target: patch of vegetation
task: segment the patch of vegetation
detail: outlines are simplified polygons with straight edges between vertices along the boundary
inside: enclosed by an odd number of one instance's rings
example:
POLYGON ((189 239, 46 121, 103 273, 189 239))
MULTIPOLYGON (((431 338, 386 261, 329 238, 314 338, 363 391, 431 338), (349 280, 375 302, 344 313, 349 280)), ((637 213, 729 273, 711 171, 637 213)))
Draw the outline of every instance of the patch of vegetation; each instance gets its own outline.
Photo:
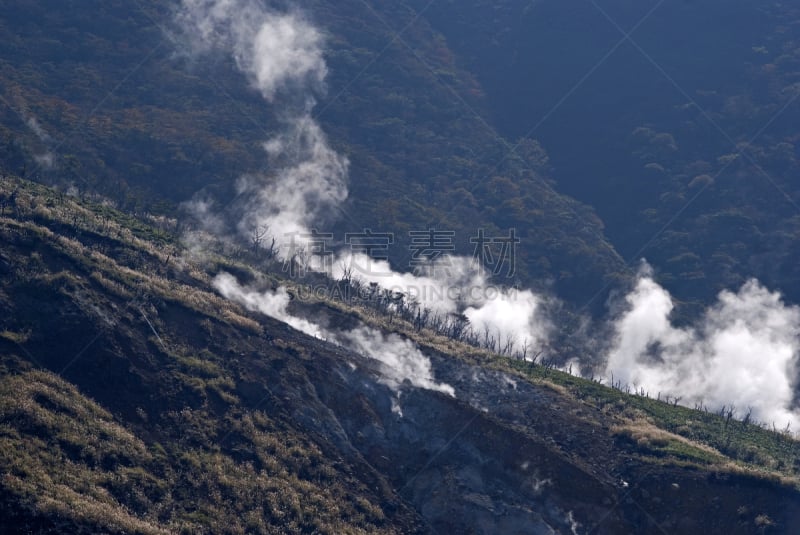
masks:
MULTIPOLYGON (((196 261, 176 244, 172 254, 117 225, 125 218, 109 217, 106 224, 79 199, 66 197, 59 206, 32 216, 31 206, 54 194, 40 186, 15 179, 0 179, 0 193, 15 190, 23 208, 0 218, 0 231, 8 245, 2 253, 14 259, 2 284, 0 299, 21 311, 31 304, 60 300, 54 311, 64 308, 109 328, 91 366, 120 364, 118 386, 93 383, 90 366, 73 377, 81 378, 127 416, 114 415, 50 372, 31 369, 42 361, 60 370, 59 347, 47 346, 49 314, 11 314, 0 325, 0 344, 12 351, 30 351, 25 359, 5 358, 0 369, 0 462, 6 471, 0 491, 13 499, 14 510, 28 519, 61 518, 71 526, 90 526, 106 532, 269 532, 279 526, 283 532, 317 531, 335 533, 388 532, 407 521, 392 517, 383 499, 309 437, 260 405, 274 402, 266 388, 274 378, 270 361, 314 360, 313 352, 287 332, 279 336, 255 317, 210 290, 211 277, 221 269, 299 292, 301 282, 283 279, 280 270, 264 271, 264 261, 244 255, 235 260, 211 253, 196 261), (270 341, 255 359, 247 355, 250 339, 270 341), (159 397, 151 401, 134 389, 145 380, 159 397)), ((788 435, 732 418, 632 394, 563 372, 548 364, 526 362, 474 347, 440 329, 434 330, 374 304, 321 299, 301 306, 326 308, 339 322, 358 321, 408 337, 425 349, 513 374, 551 392, 599 409, 613 424, 613 435, 647 462, 717 472, 745 474, 792 485, 800 459, 799 444, 788 435)))
MULTIPOLYGON (((758 468, 760 472, 779 473, 800 480, 800 443, 790 434, 748 421, 738 420, 727 414, 719 414, 678 405, 675 401, 669 402, 627 392, 545 366, 536 366, 516 360, 507 360, 504 364, 531 378, 550 381, 563 386, 574 396, 613 415, 628 418, 632 416, 648 425, 691 441, 701 450, 710 448, 725 457, 715 459, 706 455, 699 456, 706 462, 717 464, 726 460, 732 460, 744 467, 758 468)), ((663 454, 673 450, 678 457, 685 452, 676 444, 670 442, 668 447, 657 447, 663 454)))
POLYGON ((327 457, 312 439, 241 400, 236 375, 219 355, 230 335, 262 337, 262 326, 234 305, 210 291, 208 274, 165 250, 162 243, 149 242, 125 227, 127 219, 111 209, 98 213, 79 199, 65 196, 46 209, 39 208, 58 194, 33 183, 12 178, 0 178, 0 194, 16 190, 17 207, 0 218, 0 230, 12 270, 2 280, 3 297, 14 312, 0 320, 0 346, 23 352, 23 360, 4 352, 0 369, 0 494, 21 524, 57 519, 64 531, 92 530, 113 533, 261 533, 276 532, 362 533, 395 531, 375 494, 327 457), (106 331, 97 361, 85 368, 83 348, 68 350, 49 339, 48 325, 58 327, 72 313, 100 325, 100 336, 106 331), (58 360, 72 350, 80 357, 74 365, 87 386, 104 393, 104 402, 129 409, 132 415, 126 422, 83 395, 78 388, 49 371, 30 368, 58 360), (91 367, 113 363, 116 351, 127 355, 121 371, 130 380, 107 386, 93 381, 91 367), (204 329, 213 332, 225 331, 217 347, 195 347, 195 336, 204 329), (143 380, 153 381, 151 395, 161 396, 157 403, 127 391, 143 380), (46 313, 24 309, 32 303, 47 304, 59 301, 68 309, 46 313), (171 309, 187 330, 173 328, 160 317, 164 309, 171 309))

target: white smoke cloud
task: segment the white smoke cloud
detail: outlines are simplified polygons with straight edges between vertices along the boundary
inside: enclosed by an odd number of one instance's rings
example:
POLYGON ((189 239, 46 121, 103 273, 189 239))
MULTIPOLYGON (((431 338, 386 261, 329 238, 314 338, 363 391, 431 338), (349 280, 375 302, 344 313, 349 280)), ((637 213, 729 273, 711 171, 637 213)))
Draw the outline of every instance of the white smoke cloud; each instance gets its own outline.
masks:
POLYGON ((796 431, 800 422, 800 411, 793 404, 800 350, 800 308, 784 304, 779 293, 769 291, 754 280, 749 281, 736 293, 724 291, 719 294, 717 303, 709 308, 696 326, 683 328, 674 326, 669 318, 674 305, 669 293, 655 282, 649 269, 645 266, 634 289, 626 298, 628 308, 615 324, 616 338, 608 357, 606 374, 626 384, 642 387, 654 394, 658 392, 681 397, 684 404, 702 403, 711 408, 735 405, 742 413, 752 408, 754 417, 764 422, 783 426, 789 423, 796 431))
MULTIPOLYGON (((178 18, 195 53, 221 49, 231 54, 239 68, 268 102, 275 103, 282 95, 291 96, 291 102, 302 101, 302 110, 279 112, 286 129, 263 144, 273 168, 268 174, 253 174, 241 177, 237 182, 238 233, 246 239, 255 229, 264 228, 278 241, 278 254, 284 256, 292 236, 308 234, 311 227, 332 218, 334 209, 347 199, 348 160, 331 148, 323 131, 310 115, 314 91, 322 91, 327 70, 322 51, 323 35, 300 15, 276 13, 251 0, 184 0, 178 18)), ((397 273, 385 262, 369 260, 362 255, 345 255, 337 260, 336 265, 372 265, 366 279, 390 290, 401 292, 438 314, 464 314, 476 330, 487 331, 501 343, 512 340, 516 347, 538 344, 547 337, 540 310, 540 298, 531 292, 502 291, 490 286, 486 273, 469 258, 448 258, 446 269, 436 265, 428 274, 397 273)), ((200 200, 188 205, 211 233, 222 234, 220 217, 215 216, 208 202, 200 200)))
POLYGON ((237 184, 237 193, 241 199, 245 199, 245 215, 239 223, 239 231, 246 236, 253 228, 264 226, 281 242, 291 236, 307 234, 312 225, 333 217, 333 210, 348 198, 347 182, 348 160, 331 149, 321 128, 308 114, 288 122, 286 131, 266 143, 265 148, 273 161, 286 162, 274 177, 251 175, 240 178, 237 184))
POLYGON ((317 29, 296 13, 277 13, 268 9, 261 3, 250 0, 183 0, 177 19, 184 29, 195 55, 215 48, 230 51, 238 67, 267 100, 272 102, 280 91, 290 89, 305 91, 309 88, 323 89, 327 70, 322 51, 323 37, 317 29))
POLYGON ((25 121, 26 125, 29 129, 39 140, 45 146, 46 150, 40 153, 33 153, 34 160, 40 168, 47 170, 53 170, 56 166, 56 155, 46 148, 52 143, 52 138, 35 117, 31 116, 26 116, 25 121))
MULTIPOLYGON (((332 149, 321 127, 311 118, 315 94, 324 91, 327 69, 323 52, 324 36, 299 13, 278 13, 253 0, 183 0, 178 17, 194 53, 218 49, 229 53, 251 84, 276 110, 284 129, 263 144, 271 165, 269 173, 248 175, 237 179, 236 231, 246 239, 255 228, 266 228, 285 247, 288 235, 307 234, 312 226, 322 224, 347 198, 348 159, 332 149)), ((712 407, 735 404, 743 411, 752 406, 755 417, 767 422, 790 423, 797 429, 800 414, 793 405, 800 327, 800 312, 752 280, 735 293, 725 291, 694 328, 675 327, 669 318, 674 305, 671 296, 645 270, 626 299, 627 309, 614 324, 615 336, 607 361, 606 372, 626 384, 681 397, 685 405, 700 402, 712 407)), ((339 277, 350 267, 358 277, 404 295, 439 315, 459 314, 468 319, 473 332, 494 337, 501 348, 511 341, 517 350, 544 346, 553 328, 545 310, 549 300, 528 290, 518 291, 493 287, 486 273, 470 259, 449 257, 446 266, 432 266, 428 273, 397 273, 387 263, 352 254, 336 258, 334 276, 339 277)), ((384 381, 396 389, 404 382, 453 394, 452 387, 434 382, 430 362, 410 341, 363 327, 347 332, 334 332, 288 312, 289 297, 285 290, 261 293, 240 286, 234 278, 223 273, 214 284, 224 296, 287 323, 310 335, 328 339, 383 362, 384 381)), ((190 206, 213 234, 225 236, 228 226, 206 201, 198 201, 190 206)), ((44 141, 44 133, 34 119, 28 126, 44 141)))
POLYGON ((274 292, 257 292, 242 287, 234 277, 227 273, 220 273, 213 281, 215 287, 225 298, 239 303, 251 310, 259 312, 279 320, 306 334, 319 338, 325 338, 326 332, 323 328, 304 319, 293 316, 288 311, 290 297, 285 289, 281 287, 274 292))
POLYGON ((213 200, 206 198, 196 198, 189 201, 182 203, 183 208, 199 223, 202 230, 220 236, 226 234, 226 225, 224 220, 218 214, 215 210, 215 204, 213 200))
MULTIPOLYGON (((274 103, 282 92, 295 92, 290 100, 296 102, 298 93, 302 95, 303 109, 279 113, 286 129, 263 144, 274 170, 267 175, 251 174, 237 180, 238 207, 244 210, 237 226, 241 235, 248 236, 254 228, 265 228, 281 242, 291 235, 308 234, 310 226, 331 215, 331 210, 341 204, 348 196, 346 182, 349 162, 330 147, 322 129, 312 118, 313 91, 322 91, 327 70, 323 55, 321 34, 297 14, 275 13, 254 2, 246 0, 184 0, 178 18, 185 30, 194 53, 219 48, 231 53, 238 67, 268 102, 274 103)), ((395 390, 406 381, 417 387, 436 390, 454 395, 453 387, 436 383, 433 379, 430 361, 411 342, 396 335, 386 335, 363 326, 348 332, 334 332, 288 312, 289 296, 284 287, 272 292, 259 292, 244 288, 230 274, 220 274, 213 283, 222 295, 251 309, 278 319, 307 334, 333 341, 381 362, 384 373, 383 380, 395 390)), ((206 224, 206 230, 223 235, 222 219, 214 214, 210 204, 204 200, 196 200, 186 206, 206 224)))
POLYGON ((48 133, 44 129, 41 125, 36 118, 31 116, 27 118, 25 122, 28 127, 42 142, 49 143, 52 139, 48 133))
POLYGON ((373 282, 379 284, 381 288, 395 292, 401 292, 433 311, 441 314, 456 313, 469 302, 485 301, 489 286, 486 275, 482 268, 471 259, 460 257, 449 257, 431 265, 420 273, 396 272, 386 260, 372 259, 363 254, 353 254, 348 252, 339 256, 333 266, 333 278, 341 278, 348 269, 356 276, 367 282, 373 282))
POLYGON ((386 371, 386 382, 396 390, 404 381, 408 381, 415 386, 426 389, 439 391, 455 397, 455 391, 452 386, 434 382, 430 360, 421 353, 414 343, 395 334, 385 334, 363 326, 339 335, 344 339, 343 345, 347 346, 359 353, 380 361, 384 364, 386 371))
POLYGON ((46 170, 53 170, 56 166, 56 155, 49 151, 39 154, 34 154, 34 160, 37 164, 37 165, 46 170))
POLYGON ((499 348, 511 343, 517 351, 521 351, 525 345, 531 348, 539 347, 547 341, 550 328, 550 322, 542 312, 543 299, 529 290, 520 291, 504 289, 498 292, 494 297, 476 303, 465 310, 464 314, 470 321, 473 329, 478 333, 496 336, 499 348))
POLYGON ((230 54, 240 70, 269 103, 275 103, 283 95, 278 113, 285 130, 263 144, 272 166, 268 173, 246 175, 237 181, 238 202, 234 204, 245 212, 237 228, 245 238, 256 228, 268 228, 271 235, 284 245, 291 235, 308 233, 309 225, 329 219, 333 209, 347 198, 348 160, 330 147, 322 130, 310 114, 315 103, 313 93, 323 91, 327 70, 322 47, 324 39, 321 33, 298 13, 277 13, 252 0, 184 0, 177 17, 194 54, 220 48, 230 54))
POLYGON ((421 273, 402 273, 394 271, 387 261, 371 259, 362 254, 346 254, 339 257, 334 265, 333 276, 340 279, 347 268, 366 281, 378 283, 382 288, 395 292, 399 292, 435 313, 444 314, 463 314, 469 321, 472 331, 481 336, 488 335, 495 338, 501 347, 510 342, 516 350, 522 350, 526 344, 529 348, 540 347, 547 342, 552 326, 544 310, 545 298, 529 290, 516 290, 493 285, 486 270, 473 258, 451 256, 436 262, 421 273))
POLYGON ((292 315, 288 309, 290 298, 286 290, 282 287, 273 292, 261 292, 241 286, 233 276, 223 272, 214 279, 214 287, 226 298, 239 303, 247 308, 264 314, 286 323, 303 333, 333 342, 382 363, 382 381, 397 392, 406 381, 416 387, 442 392, 455 397, 455 391, 452 386, 434 381, 431 361, 410 341, 395 334, 385 334, 362 325, 350 331, 332 331, 306 319, 292 315))

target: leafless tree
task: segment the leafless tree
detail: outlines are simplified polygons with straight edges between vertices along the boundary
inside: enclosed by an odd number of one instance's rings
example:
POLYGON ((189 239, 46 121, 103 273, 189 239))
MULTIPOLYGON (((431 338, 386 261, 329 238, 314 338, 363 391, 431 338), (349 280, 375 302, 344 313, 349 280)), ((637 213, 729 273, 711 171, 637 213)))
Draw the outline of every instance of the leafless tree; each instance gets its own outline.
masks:
POLYGON ((251 242, 252 252, 257 255, 258 255, 262 245, 262 243, 267 234, 269 227, 266 225, 255 225, 251 230, 250 238, 251 242))

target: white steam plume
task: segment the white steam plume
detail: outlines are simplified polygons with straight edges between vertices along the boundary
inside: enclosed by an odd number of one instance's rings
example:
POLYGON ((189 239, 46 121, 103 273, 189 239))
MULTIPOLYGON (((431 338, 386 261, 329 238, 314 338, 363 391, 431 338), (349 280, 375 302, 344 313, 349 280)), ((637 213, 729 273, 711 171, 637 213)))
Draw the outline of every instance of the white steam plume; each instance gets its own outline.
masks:
MULTIPOLYGON (((266 101, 278 108, 283 130, 263 144, 271 165, 269 173, 244 176, 237 181, 237 231, 246 238, 257 228, 269 228, 269 235, 285 245, 288 237, 322 223, 347 197, 348 160, 331 148, 320 126, 311 117, 315 94, 323 91, 327 68, 323 57, 323 35, 297 13, 278 13, 253 0, 183 0, 179 16, 194 51, 225 50, 266 101)), ((605 371, 626 384, 681 397, 685 404, 702 402, 713 407, 735 404, 743 411, 752 406, 755 418, 780 424, 789 422, 797 429, 800 413, 793 405, 800 329, 800 313, 754 281, 743 286, 738 293, 724 292, 694 328, 676 328, 669 319, 674 305, 669 294, 654 281, 650 273, 643 272, 634 291, 627 297, 628 310, 614 325, 616 334, 605 371)), ((385 289, 401 293, 440 315, 456 314, 465 317, 474 333, 493 337, 501 348, 511 341, 516 349, 543 347, 552 328, 544 311, 547 300, 533 292, 498 289, 490 284, 488 275, 470 259, 450 257, 444 269, 433 269, 427 274, 396 273, 386 262, 370 260, 361 255, 343 255, 334 263, 338 266, 370 265, 368 272, 356 270, 356 275, 385 289)), ((387 381, 396 388, 406 379, 421 387, 453 392, 432 379, 429 360, 408 341, 365 328, 333 333, 316 324, 288 313, 288 295, 283 291, 262 294, 242 288, 228 275, 215 281, 220 292, 246 306, 282 320, 311 335, 330 339, 384 362, 387 381)), ((198 201, 193 205, 214 234, 224 234, 225 219, 215 216, 208 202, 198 201)), ((38 124, 31 121, 30 127, 36 133, 38 124)))
POLYGON ((45 147, 44 152, 34 152, 33 156, 34 160, 40 168, 47 170, 53 170, 56 166, 56 155, 48 149, 52 142, 52 138, 42 126, 36 118, 32 116, 27 116, 25 120, 26 125, 29 129, 39 140, 45 147))
POLYGON ((472 327, 478 334, 483 333, 490 336, 496 336, 499 346, 513 344, 517 351, 521 351, 525 345, 536 350, 546 344, 551 326, 549 320, 542 311, 543 298, 528 290, 521 291, 502 289, 493 298, 476 302, 465 310, 464 315, 470 320, 472 327))
POLYGON ((265 292, 261 293, 247 289, 241 286, 233 276, 227 273, 220 273, 213 281, 214 286, 225 298, 239 303, 250 310, 259 312, 279 320, 306 334, 319 338, 325 338, 326 332, 319 326, 304 319, 293 316, 288 312, 290 297, 285 289, 281 287, 274 292, 265 292))
POLYGON ((313 93, 323 91, 327 68, 322 52, 323 35, 297 13, 277 13, 252 0, 183 0, 178 18, 195 53, 218 48, 232 54, 237 66, 269 103, 275 103, 279 96, 285 95, 279 115, 285 130, 263 144, 273 166, 269 173, 242 176, 237 183, 238 201, 246 213, 238 226, 239 232, 246 237, 256 228, 266 228, 282 244, 290 234, 307 233, 310 225, 330 216, 332 210, 347 198, 348 160, 331 149, 323 132, 311 115, 314 104, 313 93))
MULTIPOLYGON (((264 148, 276 170, 268 176, 254 174, 242 177, 237 181, 237 192, 244 214, 238 223, 238 231, 246 237, 254 228, 265 227, 280 241, 291 235, 302 234, 347 198, 346 180, 349 162, 330 147, 322 130, 310 114, 314 101, 312 93, 323 89, 327 68, 322 55, 322 35, 298 15, 274 13, 254 2, 246 0, 184 0, 178 19, 186 30, 195 53, 221 47, 232 54, 238 67, 269 103, 275 102, 281 92, 291 91, 302 96, 301 110, 281 112, 285 130, 266 142, 264 148)), ((282 321, 309 335, 330 339, 383 363, 384 381, 396 389, 405 381, 422 388, 437 390, 454 395, 452 386, 438 384, 433 380, 430 361, 409 341, 395 335, 388 336, 363 326, 348 332, 331 332, 321 326, 288 313, 289 296, 284 289, 261 293, 244 288, 229 274, 221 274, 214 281, 215 287, 227 298, 282 321)), ((214 216, 207 201, 197 200, 188 206, 210 224, 208 231, 220 233, 221 218, 214 216)))
POLYGON ((183 0, 177 19, 184 29, 194 54, 203 53, 215 48, 230 51, 238 67, 269 102, 273 101, 279 92, 286 89, 307 92, 309 87, 322 90, 327 70, 322 51, 323 38, 319 31, 297 14, 287 14, 270 11, 261 3, 251 0, 183 0))
POLYGON ((28 127, 42 142, 49 143, 52 139, 48 133, 43 128, 35 117, 29 116, 25 122, 28 127))
POLYGON ((306 319, 292 315, 288 309, 290 299, 285 289, 281 287, 275 292, 262 292, 242 287, 232 275, 223 272, 214 279, 214 287, 226 298, 239 303, 251 310, 257 311, 284 322, 309 335, 331 341, 382 363, 382 381, 396 391, 407 381, 415 387, 438 391, 454 396, 455 392, 452 386, 436 382, 433 377, 431 362, 412 342, 394 334, 385 335, 378 331, 362 325, 350 331, 331 331, 306 319))
POLYGON ((480 336, 487 334, 497 340, 500 347, 510 341, 516 349, 521 350, 526 345, 530 348, 541 347, 547 342, 552 326, 543 309, 547 299, 528 290, 517 290, 499 287, 492 284, 485 269, 473 258, 453 256, 430 266, 426 274, 400 273, 394 271, 386 261, 370 259, 362 254, 347 254, 339 257, 334 265, 334 277, 341 278, 347 269, 368 282, 377 282, 383 289, 400 293, 438 314, 462 314, 469 320, 471 329, 480 336))
POLYGON ((800 411, 793 405, 800 348, 800 308, 784 304, 779 293, 770 292, 754 280, 749 281, 736 293, 724 291, 719 294, 717 303, 706 311, 699 324, 691 328, 676 328, 669 319, 674 304, 668 292, 654 281, 648 266, 644 266, 635 288, 626 298, 628 309, 615 324, 616 336, 614 345, 608 356, 606 374, 625 384, 646 388, 652 394, 657 392, 682 397, 683 404, 703 403, 711 408, 735 405, 742 413, 752 408, 754 417, 766 423, 783 426, 789 423, 796 432, 800 423, 800 411))
POLYGON ((382 362, 387 370, 386 379, 387 384, 396 390, 406 380, 415 386, 426 389, 439 391, 455 397, 455 390, 451 385, 434 382, 430 360, 421 353, 414 343, 395 334, 385 334, 364 325, 349 332, 339 333, 339 337, 343 339, 343 344, 360 353, 382 362))
POLYGON ((244 201, 245 216, 239 222, 239 232, 246 236, 255 228, 262 226, 269 228, 270 233, 280 241, 299 234, 308 234, 311 226, 323 219, 332 219, 333 209, 346 200, 348 193, 346 182, 348 163, 346 159, 329 147, 325 136, 318 124, 308 114, 287 122, 287 131, 266 143, 265 147, 272 160, 284 164, 272 179, 265 183, 264 176, 251 175, 240 178, 237 184, 237 192, 244 201))
MULTIPOLYGON (((239 69, 269 104, 281 105, 278 115, 285 125, 282 131, 263 144, 271 165, 270 173, 244 175, 236 182, 237 232, 246 239, 257 229, 266 228, 279 247, 288 245, 291 236, 308 233, 311 227, 331 218, 333 210, 347 199, 348 160, 331 148, 322 129, 311 116, 315 93, 323 92, 327 68, 324 58, 322 34, 297 13, 278 13, 253 0, 184 0, 177 16, 194 54, 221 50, 231 55, 239 69)), ((487 333, 502 345, 511 342, 517 348, 540 345, 545 341, 549 328, 541 313, 542 299, 532 293, 501 290, 490 285, 487 274, 469 258, 449 258, 447 271, 434 269, 429 276, 397 273, 385 262, 381 264, 356 255, 340 257, 336 264, 373 263, 383 275, 378 277, 364 276, 370 282, 377 282, 383 288, 401 292, 438 314, 463 314, 476 332, 487 333)), ((251 293, 239 293, 231 280, 224 280, 229 295, 247 306, 284 320, 306 333, 321 336, 320 327, 286 314, 285 294, 254 298, 251 293)), ((413 354, 407 342, 400 344, 394 339, 380 339, 378 333, 354 331, 339 339, 371 354, 380 353, 389 367, 389 360, 419 364, 421 359, 404 360, 391 356, 413 354), (375 352, 374 348, 390 346, 398 350, 375 352)), ((207 200, 197 199, 187 205, 208 232, 218 235, 224 234, 225 223, 207 200)), ((424 367, 411 373, 421 385, 426 374, 424 367)))

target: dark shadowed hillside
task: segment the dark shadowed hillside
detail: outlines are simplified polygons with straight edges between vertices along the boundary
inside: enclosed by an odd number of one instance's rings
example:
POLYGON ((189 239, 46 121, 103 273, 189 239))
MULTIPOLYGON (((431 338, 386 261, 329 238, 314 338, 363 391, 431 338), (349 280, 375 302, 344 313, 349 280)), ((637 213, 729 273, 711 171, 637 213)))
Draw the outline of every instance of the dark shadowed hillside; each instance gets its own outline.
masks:
MULTIPOLYGON (((623 257, 632 261, 643 255, 657 266, 666 284, 684 300, 704 300, 753 276, 783 291, 794 300, 798 299, 797 217, 800 213, 797 136, 798 112, 798 7, 794 2, 766 3, 752 0, 685 2, 609 0, 593 2, 570 0, 561 2, 467 1, 434 3, 424 14, 455 52, 461 66, 472 71, 486 92, 486 106, 499 132, 510 138, 534 135, 548 152, 558 189, 594 207, 607 226, 607 235, 623 257)), ((413 2, 420 9, 426 2, 413 2)))
MULTIPOLYGON (((530 139, 513 152, 514 143, 503 140, 483 116, 482 90, 472 75, 459 68, 445 40, 410 8, 391 2, 376 2, 368 7, 359 1, 306 3, 309 15, 329 35, 326 53, 330 74, 327 91, 315 111, 336 146, 351 161, 350 202, 330 230, 355 233, 365 228, 395 233, 397 241, 390 254, 399 269, 408 269, 408 232, 432 227, 456 233, 458 253, 471 254, 470 239, 480 227, 496 235, 517 227, 525 246, 520 251, 515 276, 526 285, 553 282, 564 296, 583 302, 607 282, 625 275, 626 268, 603 234, 603 225, 590 209, 558 193, 547 180, 547 155, 530 139), (409 29, 399 40, 394 35, 408 25, 409 29)), ((205 189, 224 203, 230 198, 234 181, 244 172, 269 168, 261 143, 276 131, 278 108, 267 106, 226 57, 216 54, 199 60, 186 58, 186 44, 176 37, 172 7, 153 2, 88 2, 80 5, 14 1, 0 20, 2 67, 2 121, 6 169, 45 181, 73 185, 80 190, 99 190, 126 208, 166 209, 205 189)))
POLYGON ((216 533, 736 534, 793 533, 800 520, 800 298, 797 134, 800 10, 792 2, 611 0, 208 0, 8 1, 0 8, 0 533, 216 533))
MULTIPOLYGON (((390 388, 379 362, 303 334, 267 316, 251 313, 219 297, 210 287, 210 276, 224 269, 260 280, 253 268, 218 258, 192 259, 168 233, 169 221, 158 228, 97 204, 88 204, 29 183, 4 177, 0 189, 6 198, 16 190, 15 202, 0 219, 3 316, 0 325, 0 434, 3 476, 0 505, 8 532, 153 532, 231 533, 252 532, 526 532, 728 532, 782 531, 800 518, 796 479, 800 447, 789 437, 749 424, 624 393, 543 366, 500 358, 394 324, 399 333, 409 329, 431 362, 436 379, 453 387, 454 396, 405 383, 390 388)), ((300 309, 342 327, 358 320, 387 325, 381 318, 336 302, 310 301, 300 309)))

